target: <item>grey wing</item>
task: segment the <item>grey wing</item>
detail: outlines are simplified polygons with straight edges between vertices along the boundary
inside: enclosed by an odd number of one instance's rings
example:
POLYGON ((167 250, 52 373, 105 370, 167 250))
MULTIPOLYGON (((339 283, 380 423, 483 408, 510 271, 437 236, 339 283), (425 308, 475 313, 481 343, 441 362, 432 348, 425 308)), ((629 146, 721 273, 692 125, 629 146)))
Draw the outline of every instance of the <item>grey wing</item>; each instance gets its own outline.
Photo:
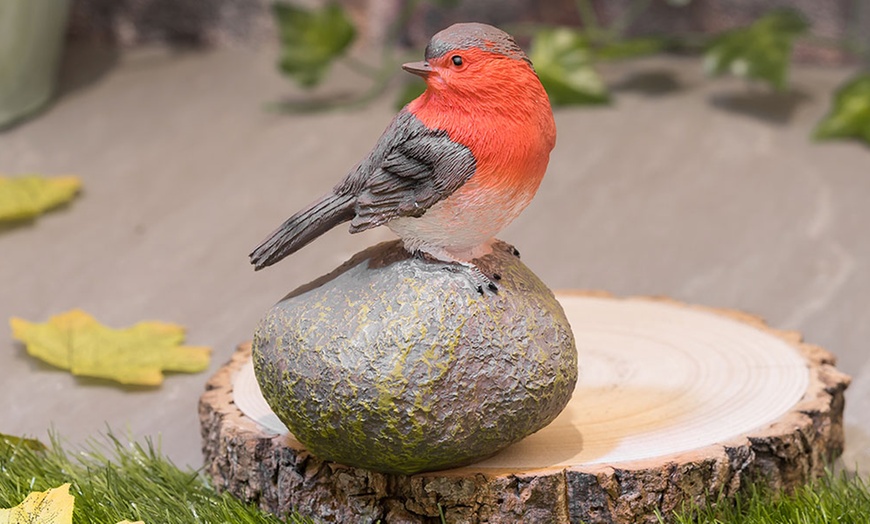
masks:
POLYGON ((350 224, 350 232, 358 232, 381 225, 395 218, 405 216, 420 217, 434 204, 452 194, 474 174, 476 166, 475 158, 468 148, 451 140, 445 131, 428 129, 413 114, 403 111, 397 116, 381 138, 370 156, 334 190, 338 193, 352 192, 356 197, 354 209, 355 215, 350 224))

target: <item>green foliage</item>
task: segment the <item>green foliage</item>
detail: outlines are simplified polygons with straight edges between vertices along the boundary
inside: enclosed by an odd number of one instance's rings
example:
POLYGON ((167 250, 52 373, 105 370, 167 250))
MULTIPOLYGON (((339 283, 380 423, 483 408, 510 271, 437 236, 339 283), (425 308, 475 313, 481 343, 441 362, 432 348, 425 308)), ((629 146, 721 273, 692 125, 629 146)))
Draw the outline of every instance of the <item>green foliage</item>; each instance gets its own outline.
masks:
POLYGON ((594 54, 595 58, 600 61, 621 60, 641 57, 658 53, 664 50, 667 45, 667 41, 662 38, 633 38, 614 42, 594 48, 594 54))
MULTIPOLYGON (((595 63, 644 56, 688 45, 683 39, 646 37, 642 38, 624 38, 625 32, 651 4, 648 0, 634 0, 609 27, 601 27, 591 1, 577 0, 576 5, 585 27, 584 31, 563 27, 541 29, 534 34, 529 55, 553 105, 593 105, 610 103, 607 87, 595 69, 595 63)), ((779 90, 785 90, 788 85, 788 73, 794 41, 809 31, 809 25, 799 11, 784 8, 770 11, 747 27, 732 30, 718 36, 706 47, 704 66, 710 76, 729 74, 764 82, 779 90)), ((342 57, 350 67, 357 63, 345 54, 356 35, 356 29, 341 6, 333 1, 319 9, 307 9, 283 3, 274 3, 274 11, 282 42, 281 70, 304 87, 310 88, 319 83, 333 62, 342 57)), ((818 124, 814 134, 815 139, 857 138, 870 143, 870 74, 863 74, 844 85, 837 93, 830 114, 818 124)), ((365 93, 348 102, 306 103, 302 107, 318 109, 343 106, 356 106, 374 99, 384 91, 397 70, 393 60, 387 60, 377 69, 363 64, 353 68, 359 73, 374 79, 374 85, 365 93)), ((400 108, 424 92, 425 84, 416 78, 405 83, 395 102, 396 109, 400 108)), ((413 0, 401 11, 401 18, 392 28, 387 46, 396 45, 400 28, 404 26, 421 2, 413 0)), ((440 8, 455 8, 462 0, 428 0, 440 8)), ((665 0, 673 8, 688 5, 692 0, 665 0)), ((382 56, 392 58, 392 48, 388 46, 382 56)), ((689 47, 697 49, 697 41, 689 47)))
POLYGON ((319 9, 306 9, 286 3, 274 3, 273 8, 279 31, 282 45, 280 68, 285 74, 292 77, 303 87, 310 88, 319 83, 333 61, 344 54, 356 36, 356 30, 342 7, 336 3, 330 3, 319 9))
POLYGON ((689 507, 674 515, 673 521, 679 524, 764 524, 801 523, 814 524, 837 523, 870 524, 870 486, 860 477, 843 474, 836 476, 831 472, 817 482, 799 487, 792 494, 778 494, 757 486, 751 486, 746 492, 740 493, 734 501, 724 501, 702 507, 689 507))
POLYGON ((819 139, 846 138, 855 138, 860 139, 870 144, 870 73, 862 73, 851 79, 837 90, 830 113, 818 124, 814 132, 814 138, 819 139))
POLYGON ((38 449, 26 444, 17 444, 9 439, 0 439, 0 507, 14 507, 32 491, 41 491, 71 482, 70 492, 75 498, 74 523, 114 523, 125 519, 142 520, 147 524, 211 523, 244 524, 314 524, 294 514, 283 520, 261 511, 253 505, 243 503, 229 494, 219 494, 196 473, 179 469, 160 453, 150 442, 145 446, 137 444, 125 445, 110 434, 105 444, 94 444, 90 450, 71 454, 64 451, 60 441, 53 436, 49 449, 38 449))
POLYGON ((41 442, 39 440, 7 435, 0 433, 0 449, 3 449, 3 446, 12 446, 10 447, 24 446, 28 447, 32 450, 37 451, 44 451, 48 448, 41 442))
POLYGON ((784 90, 787 86, 788 69, 794 40, 806 32, 809 26, 800 13, 791 9, 779 9, 771 12, 760 18, 748 27, 733 30, 716 37, 706 52, 704 61, 706 69, 710 75, 717 76, 728 73, 748 79, 760 80, 768 83, 777 89, 784 90))
POLYGON ((593 67, 594 55, 586 38, 578 32, 565 28, 540 30, 534 37, 531 46, 530 56, 539 77, 548 94, 553 105, 582 104, 603 104, 610 100, 604 83, 593 67))
POLYGON ((396 109, 400 109, 413 100, 420 96, 426 90, 426 82, 416 76, 414 78, 406 82, 396 99, 394 104, 396 109))
POLYGON ((432 3, 439 7, 444 8, 453 8, 458 6, 461 2, 461 0, 428 0, 432 3))

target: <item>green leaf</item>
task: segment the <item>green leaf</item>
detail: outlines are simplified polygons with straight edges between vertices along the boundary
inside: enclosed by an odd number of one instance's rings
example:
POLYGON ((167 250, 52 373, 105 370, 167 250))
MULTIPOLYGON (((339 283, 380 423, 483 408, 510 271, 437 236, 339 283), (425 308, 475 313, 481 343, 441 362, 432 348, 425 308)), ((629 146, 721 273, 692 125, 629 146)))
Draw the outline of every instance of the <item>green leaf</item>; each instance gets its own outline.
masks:
POLYGON ((535 66, 536 71, 550 98, 552 104, 557 105, 580 104, 603 104, 609 101, 607 90, 602 80, 593 67, 593 54, 588 41, 580 34, 565 27, 540 31, 534 36, 531 47, 530 57, 535 66))
POLYGON ((400 109, 421 95, 426 90, 426 83, 422 79, 414 78, 405 83, 395 102, 395 109, 400 109))
MULTIPOLYGON (((33 451, 39 452, 47 450, 47 447, 39 440, 15 436, 0 433, 0 444, 13 447, 18 447, 23 446, 33 451)), ((4 449, 0 446, 0 452, 4 449)))
POLYGON ((831 111, 817 126, 813 135, 815 139, 854 138, 863 140, 870 144, 870 73, 862 73, 851 79, 839 88, 835 94, 831 111))
POLYGON ((780 90, 784 90, 787 86, 788 69, 794 40, 808 30, 809 26, 801 14, 793 9, 780 9, 771 12, 757 20, 749 27, 732 30, 715 38, 705 55, 704 63, 706 71, 712 76, 717 76, 727 73, 749 79, 761 80, 780 90))
POLYGON ((599 47, 595 48, 594 54, 596 59, 602 61, 627 59, 640 57, 658 53, 665 49, 668 43, 664 38, 638 38, 618 41, 599 47))
POLYGON ((332 62, 346 51, 356 36, 356 30, 342 7, 335 3, 330 3, 319 9, 307 9, 284 3, 274 3, 273 8, 282 44, 281 57, 279 67, 284 73, 293 78, 303 87, 310 88, 320 82, 332 62))

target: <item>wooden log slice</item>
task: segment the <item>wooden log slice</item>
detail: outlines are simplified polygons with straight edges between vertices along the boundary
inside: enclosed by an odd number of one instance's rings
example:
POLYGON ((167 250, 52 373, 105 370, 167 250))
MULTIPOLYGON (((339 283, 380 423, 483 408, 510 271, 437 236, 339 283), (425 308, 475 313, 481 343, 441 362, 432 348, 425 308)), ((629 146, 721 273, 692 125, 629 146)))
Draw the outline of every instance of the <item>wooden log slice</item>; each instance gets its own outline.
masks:
POLYGON ((241 346, 231 360, 209 380, 199 408, 206 470, 217 486, 278 515, 293 509, 323 522, 439 523, 474 523, 656 522, 656 510, 665 515, 690 500, 701 504, 709 497, 732 496, 749 481, 762 481, 776 489, 790 489, 822 474, 826 465, 843 451, 843 395, 850 378, 835 369, 833 356, 824 349, 802 342, 799 333, 774 330, 755 317, 734 311, 689 306, 665 299, 619 299, 601 294, 556 293, 574 330, 579 356, 580 377, 572 399, 562 414, 549 426, 487 460, 464 468, 406 476, 377 473, 322 461, 310 454, 269 410, 254 379, 249 344, 241 346))

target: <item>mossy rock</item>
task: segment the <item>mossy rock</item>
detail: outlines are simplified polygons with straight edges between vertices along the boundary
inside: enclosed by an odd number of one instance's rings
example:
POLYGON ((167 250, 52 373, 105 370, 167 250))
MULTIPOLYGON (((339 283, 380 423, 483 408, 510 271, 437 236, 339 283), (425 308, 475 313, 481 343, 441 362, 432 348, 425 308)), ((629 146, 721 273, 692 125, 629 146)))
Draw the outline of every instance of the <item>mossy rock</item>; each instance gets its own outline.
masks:
POLYGON ((269 311, 254 333, 253 352, 255 371, 265 399, 298 440, 320 458, 377 471, 408 474, 464 465, 491 455, 547 425, 562 411, 572 395, 577 376, 577 354, 570 325, 554 295, 519 259, 512 247, 498 241, 492 253, 476 261, 485 273, 501 275, 498 292, 479 294, 465 269, 408 255, 399 242, 388 242, 359 253, 335 271, 291 293, 269 311))

